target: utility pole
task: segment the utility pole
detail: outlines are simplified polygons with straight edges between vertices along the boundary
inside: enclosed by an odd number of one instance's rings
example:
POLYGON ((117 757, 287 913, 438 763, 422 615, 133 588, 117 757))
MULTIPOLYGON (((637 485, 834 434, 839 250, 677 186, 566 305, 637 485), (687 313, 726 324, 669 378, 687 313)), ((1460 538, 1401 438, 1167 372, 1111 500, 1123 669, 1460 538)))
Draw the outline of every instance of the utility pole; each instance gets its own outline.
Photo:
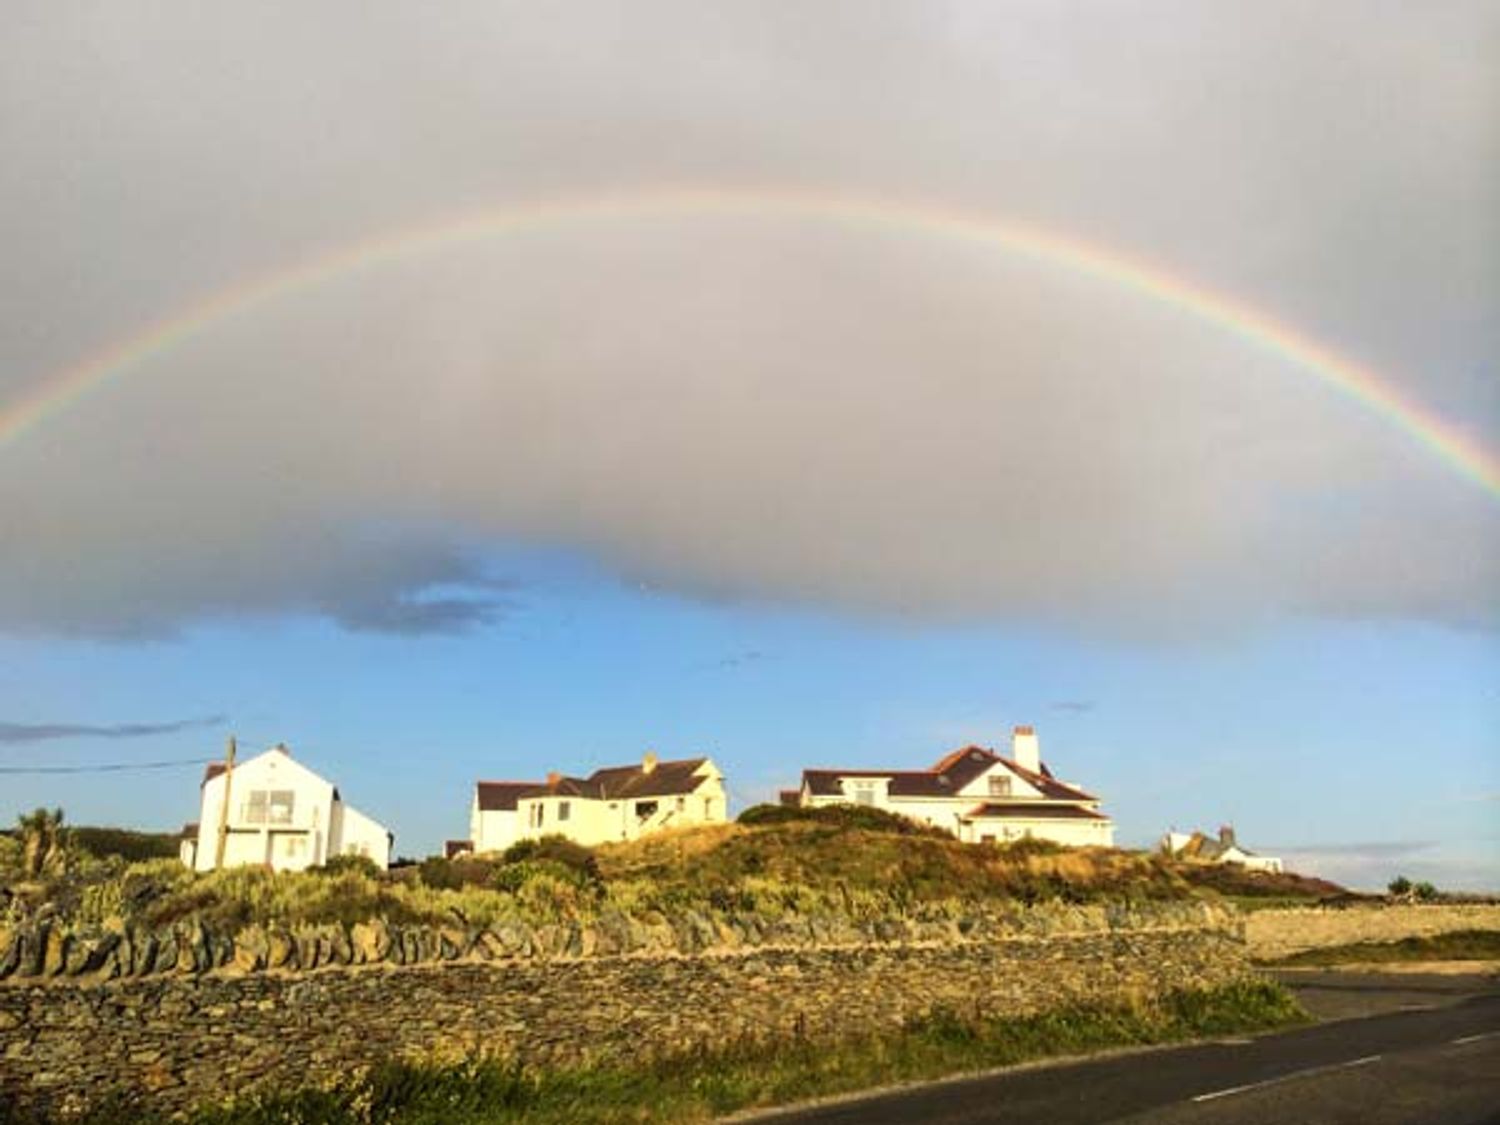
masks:
POLYGON ((224 774, 224 784, 216 842, 214 869, 219 871, 224 865, 228 834, 228 820, 230 809, 230 792, 236 753, 236 738, 232 735, 228 737, 224 774))

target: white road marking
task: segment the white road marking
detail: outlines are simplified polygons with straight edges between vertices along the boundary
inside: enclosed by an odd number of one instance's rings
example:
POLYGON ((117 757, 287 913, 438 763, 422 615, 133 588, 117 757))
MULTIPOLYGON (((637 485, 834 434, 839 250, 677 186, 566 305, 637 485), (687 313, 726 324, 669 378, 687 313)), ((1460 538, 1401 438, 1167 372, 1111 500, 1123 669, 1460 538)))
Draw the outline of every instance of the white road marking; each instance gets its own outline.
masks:
POLYGON ((1451 1045, 1461 1045, 1475 1042, 1490 1038, 1500 1034, 1500 1031, 1492 1031, 1459 1038, 1451 1041, 1451 1045))
MULTIPOLYGON (((1196 1103, 1205 1102, 1245 1091, 1268 1083, 1254 1083, 1245 1085, 1237 1086, 1195 1096, 1191 1100, 1196 1103)), ((1278 1081, 1274 1079, 1270 1081, 1278 1081)))
POLYGON ((1397 1010, 1404 1011, 1424 1011, 1437 1009, 1438 1005, 1429 1003, 1424 1004, 1420 1003, 1414 1003, 1412 1004, 1403 1004, 1399 1006, 1397 1010))
POLYGON ((1369 1064, 1380 1060, 1382 1055, 1371 1055, 1347 1062, 1333 1064, 1296 1071, 1258 1082, 1241 1085, 1195 1096, 1190 1100, 1199 1103, 1316 1074, 1334 1070, 1351 1068, 1369 1064))

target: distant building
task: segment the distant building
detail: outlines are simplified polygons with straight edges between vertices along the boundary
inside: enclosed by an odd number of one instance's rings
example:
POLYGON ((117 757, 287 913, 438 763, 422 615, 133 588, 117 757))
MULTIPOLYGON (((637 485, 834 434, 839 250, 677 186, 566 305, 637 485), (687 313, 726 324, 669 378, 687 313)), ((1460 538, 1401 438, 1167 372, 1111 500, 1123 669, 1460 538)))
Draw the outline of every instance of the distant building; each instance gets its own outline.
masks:
POLYGON ((1217 840, 1197 830, 1188 835, 1171 830, 1162 838, 1161 846, 1164 851, 1177 858, 1207 863, 1236 864, 1251 870, 1279 873, 1284 869, 1280 857, 1259 855, 1239 846, 1234 828, 1228 825, 1220 827, 1217 840))
POLYGON ((1014 728, 1011 759, 988 749, 971 745, 951 752, 927 770, 913 771, 867 768, 820 768, 803 770, 801 789, 781 793, 781 803, 815 807, 845 803, 879 808, 952 831, 958 839, 970 842, 1001 842, 1031 837, 1067 844, 1113 846, 1113 821, 1100 810, 1100 799, 1072 784, 1058 781, 1040 758, 1038 739, 1032 726, 1014 728))
POLYGON ((285 746, 278 746, 226 770, 224 763, 209 764, 200 787, 200 822, 186 827, 179 851, 184 864, 200 872, 215 868, 220 821, 228 789, 228 812, 223 866, 259 865, 278 870, 299 870, 321 865, 337 855, 364 855, 382 868, 388 867, 394 837, 385 827, 344 802, 336 786, 293 759, 285 746))
POLYGON ((631 839, 669 828, 727 821, 727 802, 722 773, 708 757, 663 762, 649 751, 639 764, 598 769, 584 779, 551 773, 545 781, 477 781, 471 803, 469 840, 465 842, 474 853, 498 852, 523 839, 559 834, 586 845, 631 839))

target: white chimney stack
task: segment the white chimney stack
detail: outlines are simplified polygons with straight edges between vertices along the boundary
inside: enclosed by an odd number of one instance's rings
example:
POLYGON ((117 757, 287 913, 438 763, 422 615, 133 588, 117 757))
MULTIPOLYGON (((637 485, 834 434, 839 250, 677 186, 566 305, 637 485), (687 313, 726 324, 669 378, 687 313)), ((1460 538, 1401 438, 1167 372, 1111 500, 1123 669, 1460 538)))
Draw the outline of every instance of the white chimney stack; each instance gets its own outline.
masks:
POLYGON ((1013 733, 1013 758, 1016 763, 1024 768, 1033 772, 1040 772, 1041 764, 1038 739, 1032 726, 1015 726, 1013 733))

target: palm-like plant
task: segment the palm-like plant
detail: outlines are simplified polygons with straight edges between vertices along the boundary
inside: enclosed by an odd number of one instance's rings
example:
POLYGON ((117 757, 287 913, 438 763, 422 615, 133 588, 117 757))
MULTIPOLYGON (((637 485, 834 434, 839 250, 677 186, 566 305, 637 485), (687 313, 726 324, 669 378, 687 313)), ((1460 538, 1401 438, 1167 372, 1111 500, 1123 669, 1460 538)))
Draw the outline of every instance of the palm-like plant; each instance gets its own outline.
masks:
POLYGON ((39 808, 28 814, 22 814, 18 819, 18 827, 22 842, 22 872, 24 878, 33 879, 56 870, 64 864, 67 844, 66 832, 63 827, 64 815, 62 808, 50 810, 39 808))

